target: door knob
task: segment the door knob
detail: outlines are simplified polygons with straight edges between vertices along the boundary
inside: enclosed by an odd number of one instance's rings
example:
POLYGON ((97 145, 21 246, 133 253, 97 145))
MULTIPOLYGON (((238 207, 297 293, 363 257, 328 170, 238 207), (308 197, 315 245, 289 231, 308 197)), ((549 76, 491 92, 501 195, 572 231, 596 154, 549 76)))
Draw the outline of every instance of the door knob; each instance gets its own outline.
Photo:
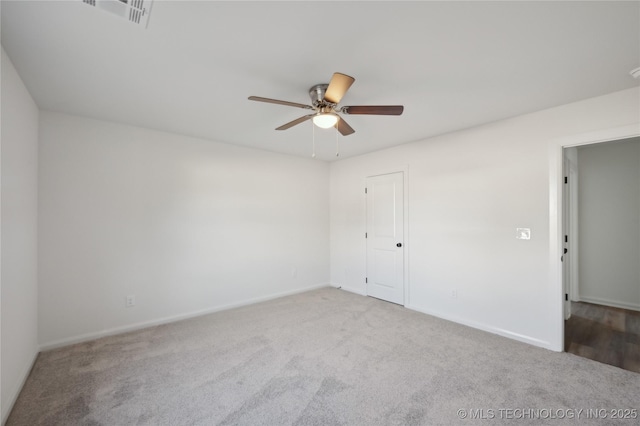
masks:
POLYGON ((402 247, 402 243, 397 243, 396 246, 398 247, 402 247))

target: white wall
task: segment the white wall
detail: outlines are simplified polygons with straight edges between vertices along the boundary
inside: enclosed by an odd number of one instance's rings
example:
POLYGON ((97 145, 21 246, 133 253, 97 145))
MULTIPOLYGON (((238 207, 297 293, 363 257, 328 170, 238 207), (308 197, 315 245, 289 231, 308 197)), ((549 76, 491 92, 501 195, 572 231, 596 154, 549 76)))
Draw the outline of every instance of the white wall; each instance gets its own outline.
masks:
POLYGON ((622 142, 615 142, 578 147, 579 182, 578 186, 579 224, 579 291, 578 300, 640 310, 640 138, 635 138, 622 142))
POLYGON ((290 293, 329 284, 329 169, 326 163, 139 128, 55 113, 41 112, 40 127, 39 269, 40 344, 48 347, 290 293), (125 296, 135 293, 136 307, 125 308, 125 296))
POLYGON ((552 140, 591 131, 638 123, 640 119, 640 90, 631 89, 591 99, 349 159, 331 163, 331 283, 359 293, 365 293, 365 209, 364 180, 366 176, 408 165, 409 239, 404 243, 409 254, 408 307, 544 347, 555 348, 559 328, 554 307, 560 294, 550 280, 550 168, 550 146, 552 140), (531 228, 531 241, 515 239, 517 226, 531 228), (451 296, 453 290, 457 291, 457 299, 451 296))
POLYGON ((1 105, 2 115, 1 138, 1 196, 1 275, 0 293, 1 351, 1 375, 0 398, 2 422, 6 419, 38 352, 37 319, 37 195, 38 109, 3 48, 1 56, 1 105))

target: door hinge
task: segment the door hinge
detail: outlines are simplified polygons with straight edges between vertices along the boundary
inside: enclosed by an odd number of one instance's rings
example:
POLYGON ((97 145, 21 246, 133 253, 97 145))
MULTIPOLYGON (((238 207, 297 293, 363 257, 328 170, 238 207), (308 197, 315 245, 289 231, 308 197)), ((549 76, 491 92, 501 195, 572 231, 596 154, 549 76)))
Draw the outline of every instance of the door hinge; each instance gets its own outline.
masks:
POLYGON ((364 190, 365 194, 369 193, 368 192, 366 186, 364 190))
POLYGON ((368 233, 365 232, 365 238, 368 238, 368 233))
POLYGON ((365 277, 365 283, 368 283, 368 279, 369 278, 365 277))
POLYGON ((566 301, 570 300, 568 299, 568 295, 569 294, 565 293, 565 301, 566 301))
POLYGON ((564 179, 564 183, 567 184, 568 182, 568 177, 565 176, 564 179))

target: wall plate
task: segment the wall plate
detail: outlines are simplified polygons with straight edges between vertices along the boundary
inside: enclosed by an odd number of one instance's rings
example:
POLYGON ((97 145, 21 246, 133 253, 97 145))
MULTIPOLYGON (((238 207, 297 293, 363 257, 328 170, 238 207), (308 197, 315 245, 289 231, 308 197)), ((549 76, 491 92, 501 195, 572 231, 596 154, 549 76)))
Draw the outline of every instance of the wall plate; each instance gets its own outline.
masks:
POLYGON ((530 228, 516 228, 516 238, 522 240, 530 240, 531 238, 531 232, 530 228))

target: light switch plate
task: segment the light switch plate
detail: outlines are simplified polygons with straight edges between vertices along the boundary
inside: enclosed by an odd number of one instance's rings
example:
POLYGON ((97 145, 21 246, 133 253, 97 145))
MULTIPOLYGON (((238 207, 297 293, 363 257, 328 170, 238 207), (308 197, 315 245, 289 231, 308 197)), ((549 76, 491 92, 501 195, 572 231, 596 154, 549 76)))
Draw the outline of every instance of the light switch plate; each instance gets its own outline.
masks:
POLYGON ((530 240, 531 238, 531 232, 530 228, 516 228, 516 238, 522 240, 530 240))

